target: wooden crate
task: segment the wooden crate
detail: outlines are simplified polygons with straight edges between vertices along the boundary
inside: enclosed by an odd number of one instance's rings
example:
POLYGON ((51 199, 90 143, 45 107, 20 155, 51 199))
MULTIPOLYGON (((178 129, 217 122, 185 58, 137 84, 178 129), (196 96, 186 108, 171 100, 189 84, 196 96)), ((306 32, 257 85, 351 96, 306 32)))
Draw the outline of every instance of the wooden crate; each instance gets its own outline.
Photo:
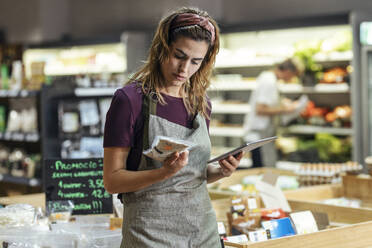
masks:
POLYGON ((285 191, 284 193, 292 209, 297 210, 308 210, 327 213, 330 221, 338 223, 350 223, 348 224, 364 222, 372 220, 372 178, 367 178, 355 176, 344 176, 342 184, 330 185, 324 185, 302 188, 295 190, 285 191), (362 207, 360 208, 345 207, 326 204, 319 202, 323 200, 334 198, 338 198, 340 197, 357 198, 362 200, 362 207))
POLYGON ((290 248, 329 248, 350 248, 354 247, 363 248, 368 248, 372 247, 372 221, 366 222, 341 227, 324 230, 318 232, 307 234, 297 235, 276 239, 254 243, 242 244, 237 244, 228 242, 224 242, 226 247, 247 248, 279 248, 283 247, 290 248))
MULTIPOLYGON (((330 197, 337 197, 342 196, 342 187, 340 183, 339 185, 326 185, 310 187, 291 191, 286 191, 285 194, 291 197, 297 197, 297 200, 288 200, 293 211, 310 210, 318 212, 326 212, 331 222, 341 222, 340 226, 320 231, 315 233, 285 237, 277 239, 254 243, 240 244, 225 242, 225 247, 248 248, 278 248, 282 247, 293 248, 308 248, 312 247, 323 248, 339 248, 362 247, 372 247, 372 235, 369 234, 372 232, 372 209, 364 208, 356 208, 340 207, 311 202, 319 198, 326 199, 330 197), (304 201, 309 199, 309 203, 304 201)), ((226 213, 230 210, 230 198, 220 198, 211 202, 216 213, 217 221, 223 221, 229 233, 229 227, 226 213)))
POLYGON ((231 191, 225 189, 232 185, 238 184, 241 183, 244 177, 252 175, 260 175, 268 172, 275 173, 281 175, 295 176, 294 172, 292 171, 273 168, 253 168, 251 169, 239 170, 234 172, 230 177, 227 177, 220 180, 208 186, 209 188, 208 187, 209 194, 212 200, 214 200, 222 198, 228 198, 234 195, 238 195, 240 193, 231 191))

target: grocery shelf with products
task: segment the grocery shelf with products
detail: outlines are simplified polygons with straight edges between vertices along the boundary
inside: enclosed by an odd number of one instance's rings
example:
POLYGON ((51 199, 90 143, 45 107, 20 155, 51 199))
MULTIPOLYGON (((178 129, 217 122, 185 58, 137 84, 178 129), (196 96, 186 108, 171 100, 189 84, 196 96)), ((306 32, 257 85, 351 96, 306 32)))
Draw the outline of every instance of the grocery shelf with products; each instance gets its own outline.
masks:
POLYGON ((4 55, 1 61, 0 96, 0 182, 15 185, 21 185, 40 189, 34 192, 40 192, 42 184, 42 162, 44 158, 53 157, 68 158, 74 156, 85 158, 90 155, 79 153, 77 147, 84 146, 84 150, 99 153, 93 155, 102 157, 102 124, 101 118, 94 115, 94 110, 103 111, 103 105, 107 105, 108 100, 100 99, 105 96, 110 99, 113 93, 122 83, 126 77, 126 47, 124 42, 102 44, 50 47, 33 48, 20 46, 7 46, 7 50, 0 52, 0 57, 4 55), (81 127, 74 125, 80 120, 79 105, 85 114, 84 122, 100 122, 94 125, 75 130, 81 127), (46 121, 54 117, 59 110, 60 115, 51 122, 46 121), (52 97, 57 97, 58 101, 52 103, 44 99, 56 99, 52 97), (50 126, 53 132, 48 133, 50 126), (93 132, 93 136, 85 137, 93 132), (53 112, 47 112, 51 107, 53 112), (69 116, 62 113, 72 113, 69 116), (65 126, 58 124, 63 122, 65 126), (57 93, 51 90, 52 87, 57 93), (83 97, 79 101, 78 97, 83 97))
POLYGON ((22 60, 23 47, 20 45, 1 45, 0 50, 1 78, 0 79, 0 185, 12 185, 8 187, 15 188, 18 186, 28 186, 34 188, 30 191, 40 190, 41 182, 41 152, 39 112, 40 104, 40 96, 37 83, 26 79, 24 73, 21 58, 22 60))
POLYGON ((307 162, 306 149, 313 155, 323 148, 322 143, 327 142, 333 144, 333 148, 321 152, 310 162, 345 162, 353 159, 353 148, 351 138, 354 132, 351 117, 354 110, 351 101, 352 90, 350 76, 352 72, 351 62, 353 58, 351 26, 347 25, 326 26, 295 28, 249 32, 226 33, 221 35, 221 50, 217 58, 213 81, 208 92, 212 102, 212 114, 211 127, 212 145, 223 146, 224 141, 228 146, 233 146, 243 141, 244 130, 243 126, 244 116, 250 112, 249 100, 251 93, 256 87, 255 79, 261 71, 273 68, 275 64, 291 57, 295 57, 302 62, 304 75, 290 83, 279 83, 278 88, 281 96, 294 100, 298 99, 302 95, 306 95, 309 101, 305 110, 298 118, 294 118, 287 123, 281 122, 277 128, 278 141, 277 142, 279 157, 280 161, 307 162), (291 141, 290 148, 280 149, 291 141), (337 149, 341 144, 348 149, 337 149))
POLYGON ((0 182, 7 183, 25 185, 33 187, 39 187, 41 176, 41 151, 39 114, 38 111, 40 105, 38 92, 33 91, 28 94, 15 94, 3 90, 3 94, 0 98, 1 117, 0 138, 0 182))
POLYGON ((42 142, 44 155, 45 158, 79 159, 99 157, 103 157, 103 131, 105 116, 110 104, 112 95, 117 88, 111 87, 87 88, 76 88, 76 83, 77 77, 73 76, 60 77, 53 78, 51 85, 43 87, 41 92, 42 110, 43 115, 42 122, 43 128, 42 132, 43 138, 42 142), (71 87, 62 86, 63 83, 69 83, 71 87))

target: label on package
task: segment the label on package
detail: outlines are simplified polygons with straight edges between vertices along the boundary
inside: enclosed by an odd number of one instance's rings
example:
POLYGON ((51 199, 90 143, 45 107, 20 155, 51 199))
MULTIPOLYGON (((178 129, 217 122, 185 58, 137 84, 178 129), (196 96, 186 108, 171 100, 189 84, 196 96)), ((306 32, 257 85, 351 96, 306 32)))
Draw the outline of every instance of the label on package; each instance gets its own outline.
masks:
POLYGON ((268 240, 267 234, 266 230, 262 229, 258 229, 260 230, 249 232, 248 231, 249 240, 252 242, 256 242, 268 240))

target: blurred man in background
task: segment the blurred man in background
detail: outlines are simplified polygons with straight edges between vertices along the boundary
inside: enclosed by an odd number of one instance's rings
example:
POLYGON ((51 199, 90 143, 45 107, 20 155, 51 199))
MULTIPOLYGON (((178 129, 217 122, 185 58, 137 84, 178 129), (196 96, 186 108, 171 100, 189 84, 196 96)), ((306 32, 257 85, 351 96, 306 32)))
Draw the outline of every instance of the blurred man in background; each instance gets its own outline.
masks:
MULTIPOLYGON (((278 85, 278 81, 290 82, 295 77, 299 75, 300 71, 298 67, 291 58, 286 60, 276 65, 274 69, 261 72, 257 79, 257 88, 252 93, 250 100, 250 104, 252 111, 246 115, 244 123, 245 130, 245 134, 244 138, 245 142, 251 142, 266 137, 275 136, 276 132, 276 126, 275 117, 282 114, 292 114, 296 109, 297 103, 288 99, 280 100, 278 85)), ((253 167, 260 167, 264 166, 271 167, 275 167, 276 160, 277 156, 275 148, 275 143, 271 143, 251 151, 252 155, 253 167)))

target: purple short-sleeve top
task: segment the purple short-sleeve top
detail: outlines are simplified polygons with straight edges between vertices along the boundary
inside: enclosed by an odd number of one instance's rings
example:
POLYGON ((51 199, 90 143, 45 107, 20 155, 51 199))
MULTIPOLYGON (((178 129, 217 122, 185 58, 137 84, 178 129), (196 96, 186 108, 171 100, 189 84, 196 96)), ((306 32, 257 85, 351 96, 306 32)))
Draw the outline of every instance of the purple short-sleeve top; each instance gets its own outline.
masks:
MULTIPOLYGON (((116 91, 112 99, 110 107, 107 113, 104 131, 104 147, 131 147, 131 149, 127 159, 127 170, 136 170, 139 164, 142 152, 143 136, 143 130, 144 126, 142 112, 143 93, 141 87, 139 87, 137 83, 131 83, 116 91)), ((189 116, 181 98, 173 97, 165 94, 162 94, 166 103, 165 105, 158 103, 156 115, 169 121, 183 126, 188 128, 192 128, 194 116, 189 116)), ((209 120, 206 120, 208 128, 209 126, 209 120)), ((211 106, 209 99, 208 103, 211 108, 211 106)), ((209 116, 212 113, 209 109, 209 116)))

